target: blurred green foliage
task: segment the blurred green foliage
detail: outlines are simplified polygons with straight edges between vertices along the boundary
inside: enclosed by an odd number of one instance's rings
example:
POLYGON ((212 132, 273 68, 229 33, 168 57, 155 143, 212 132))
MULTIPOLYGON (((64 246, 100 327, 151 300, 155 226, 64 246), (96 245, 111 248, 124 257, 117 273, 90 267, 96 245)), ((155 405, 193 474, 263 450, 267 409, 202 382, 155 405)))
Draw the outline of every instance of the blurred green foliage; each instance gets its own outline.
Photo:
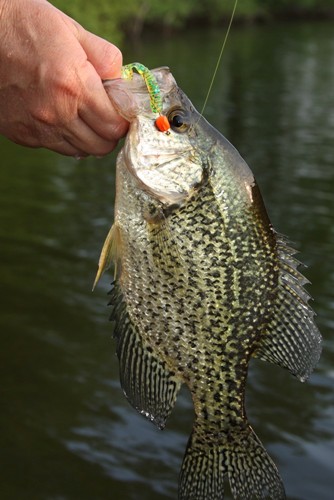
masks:
MULTIPOLYGON (((174 0, 75 0, 50 0, 54 5, 75 19, 87 29, 118 44, 122 41, 125 36, 137 39, 141 34, 145 25, 157 25, 165 31, 182 28, 186 22, 195 22, 216 23, 228 19, 232 12, 235 0, 174 0)), ((302 14, 315 15, 319 13, 334 12, 334 0, 239 0, 237 10, 236 17, 245 20, 253 20, 259 17, 264 18, 269 18, 279 15, 290 15, 302 14)))
POLYGON ((333 11, 334 7, 334 0, 262 0, 262 2, 257 2, 265 4, 272 12, 282 11, 286 11, 287 13, 300 12, 309 12, 310 14, 319 12, 329 10, 333 11))

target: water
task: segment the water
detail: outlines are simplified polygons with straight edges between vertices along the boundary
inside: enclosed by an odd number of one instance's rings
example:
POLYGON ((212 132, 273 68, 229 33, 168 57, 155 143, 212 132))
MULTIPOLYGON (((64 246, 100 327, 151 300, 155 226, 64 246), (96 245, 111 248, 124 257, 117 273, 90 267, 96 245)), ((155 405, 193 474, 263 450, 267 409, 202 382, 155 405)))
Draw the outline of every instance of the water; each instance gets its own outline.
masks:
MULTIPOLYGON (((0 499, 5 500, 138 500, 175 499, 178 473, 193 417, 191 404, 186 393, 182 394, 165 431, 159 432, 128 405, 119 387, 118 370, 106 304, 109 278, 105 277, 95 292, 91 291, 100 249, 113 217, 114 155, 102 160, 90 159, 78 162, 49 152, 28 150, 1 139, 0 198, 0 323, 1 339, 0 362, 0 499)), ((334 343, 333 339, 334 273, 333 264, 334 242, 334 30, 331 24, 298 24, 235 29, 230 38, 206 113, 207 118, 236 145, 255 172, 274 226, 292 239, 306 264, 319 325, 325 340, 321 361, 308 383, 302 385, 282 369, 256 361, 252 363, 247 392, 248 413, 252 424, 278 465, 290 500, 332 500, 334 484, 334 343)), ((138 49, 125 49, 125 62, 139 60, 149 66, 169 65, 182 87, 197 106, 201 107, 224 33, 197 30, 156 43, 156 38, 148 39, 138 49)))

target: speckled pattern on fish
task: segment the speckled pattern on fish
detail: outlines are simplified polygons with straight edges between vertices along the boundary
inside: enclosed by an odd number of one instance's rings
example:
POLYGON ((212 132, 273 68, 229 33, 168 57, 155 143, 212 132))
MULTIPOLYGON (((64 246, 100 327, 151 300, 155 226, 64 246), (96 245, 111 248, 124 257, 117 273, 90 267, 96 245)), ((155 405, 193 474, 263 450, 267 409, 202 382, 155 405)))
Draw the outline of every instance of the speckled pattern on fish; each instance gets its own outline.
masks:
POLYGON ((172 125, 169 135, 156 130, 145 85, 136 74, 132 81, 112 80, 105 86, 116 108, 130 123, 130 129, 117 163, 115 220, 102 252, 99 275, 112 259, 116 263, 117 274, 111 296, 122 387, 128 399, 137 410, 162 428, 174 405, 180 386, 185 383, 191 392, 195 414, 194 424, 181 469, 179 500, 222 500, 224 493, 224 479, 228 478, 232 493, 237 499, 266 498, 285 499, 284 487, 276 467, 248 423, 244 403, 248 366, 252 356, 281 365, 302 380, 307 378, 320 356, 321 341, 303 285, 307 282, 299 272, 293 251, 271 225, 252 172, 233 146, 200 115, 176 84, 168 68, 154 70, 163 98, 163 110, 172 125))

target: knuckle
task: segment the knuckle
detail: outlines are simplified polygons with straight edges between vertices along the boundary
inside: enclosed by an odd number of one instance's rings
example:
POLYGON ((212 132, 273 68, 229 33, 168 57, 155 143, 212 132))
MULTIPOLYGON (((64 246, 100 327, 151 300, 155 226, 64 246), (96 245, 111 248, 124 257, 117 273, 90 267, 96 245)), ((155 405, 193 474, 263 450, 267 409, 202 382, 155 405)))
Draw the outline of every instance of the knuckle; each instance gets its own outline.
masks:
POLYGON ((40 124, 45 126, 62 126, 75 118, 77 114, 78 103, 80 94, 80 89, 77 80, 74 76, 61 74, 57 73, 48 76, 45 86, 45 91, 31 109, 31 114, 33 119, 40 124))
POLYGON ((54 73, 50 77, 50 85, 53 92, 56 96, 64 98, 77 100, 77 99, 81 92, 81 83, 79 78, 77 72, 72 70, 68 71, 61 70, 54 73))
POLYGON ((35 106, 33 110, 32 111, 32 118, 37 122, 42 125, 50 126, 54 125, 58 122, 58 118, 56 110, 52 107, 40 104, 40 105, 35 106))

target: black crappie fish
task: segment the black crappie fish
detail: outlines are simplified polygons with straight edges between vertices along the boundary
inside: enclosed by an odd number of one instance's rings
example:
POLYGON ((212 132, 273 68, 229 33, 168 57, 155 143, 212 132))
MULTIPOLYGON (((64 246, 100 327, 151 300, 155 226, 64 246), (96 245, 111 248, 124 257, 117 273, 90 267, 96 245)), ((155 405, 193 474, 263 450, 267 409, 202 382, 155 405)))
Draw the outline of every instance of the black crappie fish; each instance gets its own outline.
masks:
POLYGON ((253 356, 286 368, 304 382, 320 357, 321 338, 313 319, 314 314, 308 304, 308 296, 302 286, 307 282, 297 269, 298 263, 293 256, 294 252, 272 227, 252 172, 233 146, 200 115, 177 85, 168 68, 153 69, 163 95, 163 110, 171 125, 170 133, 161 133, 155 126, 145 82, 136 74, 130 82, 121 79, 108 82, 105 87, 115 107, 130 123, 130 128, 117 162, 115 220, 102 250, 97 277, 113 259, 116 266, 116 279, 111 295, 121 382, 126 397, 137 410, 162 428, 173 407, 181 385, 186 384, 191 392, 195 414, 195 420, 182 465, 179 488, 179 500, 221 500, 224 494, 224 477, 228 478, 232 493, 238 499, 264 498, 285 499, 284 487, 276 467, 247 421, 245 409, 245 387, 249 362, 253 356))

